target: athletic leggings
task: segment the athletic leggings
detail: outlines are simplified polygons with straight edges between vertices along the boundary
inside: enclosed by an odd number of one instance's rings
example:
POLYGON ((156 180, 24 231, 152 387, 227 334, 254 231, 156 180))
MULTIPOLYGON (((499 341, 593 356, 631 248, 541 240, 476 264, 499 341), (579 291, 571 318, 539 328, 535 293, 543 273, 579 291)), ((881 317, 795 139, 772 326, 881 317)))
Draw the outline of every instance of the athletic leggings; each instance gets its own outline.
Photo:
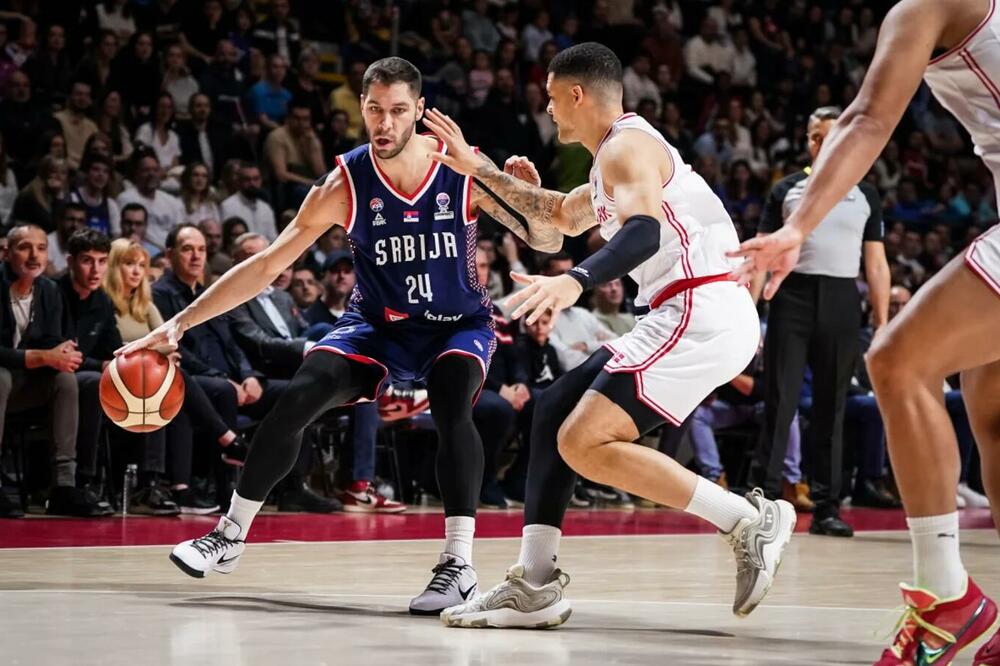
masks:
MULTIPOLYGON (((381 370, 331 352, 316 351, 307 355, 286 389, 256 431, 237 490, 240 496, 255 501, 263 501, 275 486, 293 467, 300 451, 304 431, 320 414, 370 393, 382 378, 381 370)), ((481 368, 477 360, 456 354, 442 356, 431 369, 428 390, 433 418, 438 431, 439 443, 436 465, 439 485, 447 516, 460 515, 475 516, 483 473, 483 453, 481 441, 472 421, 473 399, 483 380, 481 368)))
POLYGON ((525 524, 544 524, 561 528, 562 522, 576 483, 576 474, 562 458, 558 451, 557 432, 612 356, 611 352, 602 348, 594 353, 584 363, 558 379, 541 393, 534 410, 530 447, 525 500, 525 524))

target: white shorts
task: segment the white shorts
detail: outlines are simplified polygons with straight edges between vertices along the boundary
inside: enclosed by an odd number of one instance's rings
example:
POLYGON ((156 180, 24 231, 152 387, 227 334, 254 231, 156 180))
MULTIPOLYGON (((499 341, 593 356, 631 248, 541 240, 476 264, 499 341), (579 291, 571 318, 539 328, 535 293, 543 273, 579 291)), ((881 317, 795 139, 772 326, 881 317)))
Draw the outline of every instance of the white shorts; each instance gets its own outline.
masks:
POLYGON ((747 368, 757 351, 760 339, 760 322, 749 291, 733 282, 713 282, 679 294, 640 319, 632 331, 605 346, 613 355, 603 368, 609 374, 628 373, 634 374, 636 398, 668 422, 678 426, 708 396, 718 387, 730 381, 747 368))
POLYGON ((1000 224, 992 227, 979 236, 969 247, 965 256, 966 264, 993 290, 1000 294, 1000 224))

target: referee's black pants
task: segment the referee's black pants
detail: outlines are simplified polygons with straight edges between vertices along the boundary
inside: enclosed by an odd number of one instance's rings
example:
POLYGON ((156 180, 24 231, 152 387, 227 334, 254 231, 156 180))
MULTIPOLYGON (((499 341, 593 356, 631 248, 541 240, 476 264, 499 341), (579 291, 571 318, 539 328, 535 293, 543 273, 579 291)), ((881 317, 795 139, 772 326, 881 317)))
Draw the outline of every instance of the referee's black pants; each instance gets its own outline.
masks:
POLYGON ((787 278, 771 303, 764 345, 765 414, 763 428, 754 461, 754 483, 763 487, 770 496, 780 497, 782 490, 782 467, 787 448, 790 425, 798 407, 802 382, 807 363, 812 371, 813 403, 808 437, 803 448, 804 471, 810 477, 812 498, 817 506, 817 515, 829 515, 838 509, 842 481, 843 425, 846 396, 853 374, 858 351, 861 322, 860 296, 854 279, 792 273, 787 278))

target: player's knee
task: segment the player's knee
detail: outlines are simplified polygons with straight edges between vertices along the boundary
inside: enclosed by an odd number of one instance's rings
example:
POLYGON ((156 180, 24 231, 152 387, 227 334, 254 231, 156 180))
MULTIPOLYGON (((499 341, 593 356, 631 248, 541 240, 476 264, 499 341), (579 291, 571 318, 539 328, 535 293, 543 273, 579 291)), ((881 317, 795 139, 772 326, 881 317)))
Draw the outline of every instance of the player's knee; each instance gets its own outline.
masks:
POLYGON ((575 410, 563 423, 559 429, 557 439, 559 453, 565 462, 578 473, 586 475, 589 467, 588 462, 593 449, 601 443, 600 439, 592 423, 588 423, 588 419, 575 410))
POLYGON ((888 335, 883 335, 876 339, 865 356, 866 367, 873 382, 877 387, 887 388, 903 380, 912 370, 910 363, 906 356, 898 352, 898 345, 891 344, 888 335))

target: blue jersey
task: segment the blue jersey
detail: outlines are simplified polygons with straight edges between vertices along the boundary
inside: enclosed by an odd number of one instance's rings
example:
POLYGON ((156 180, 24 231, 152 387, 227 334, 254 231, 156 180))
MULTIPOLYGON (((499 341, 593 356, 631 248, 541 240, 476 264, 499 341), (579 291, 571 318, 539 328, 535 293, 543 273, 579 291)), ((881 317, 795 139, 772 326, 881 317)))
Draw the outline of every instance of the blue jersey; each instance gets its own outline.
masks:
POLYGON ((371 322, 457 322, 475 318, 490 318, 491 304, 485 286, 479 282, 475 266, 477 243, 477 222, 471 211, 470 196, 472 180, 435 161, 418 188, 412 195, 401 192, 380 169, 368 143, 335 158, 349 185, 351 208, 346 227, 354 256, 357 283, 351 306, 371 322))

